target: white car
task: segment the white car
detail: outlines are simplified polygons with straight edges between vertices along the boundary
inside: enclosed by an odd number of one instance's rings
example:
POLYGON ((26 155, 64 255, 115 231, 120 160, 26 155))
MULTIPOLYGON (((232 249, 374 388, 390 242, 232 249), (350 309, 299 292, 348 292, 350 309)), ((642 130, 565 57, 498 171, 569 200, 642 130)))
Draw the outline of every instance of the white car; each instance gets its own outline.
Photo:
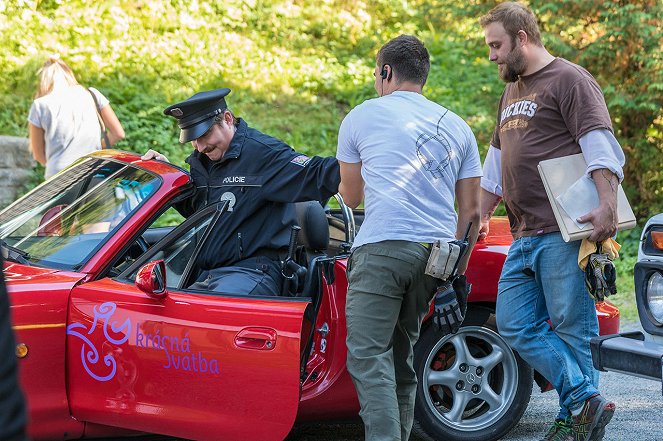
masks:
POLYGON ((635 293, 641 326, 647 335, 639 331, 598 337, 592 339, 591 343, 594 365, 598 370, 620 372, 663 382, 663 212, 649 219, 641 236, 637 262, 634 269, 635 293))

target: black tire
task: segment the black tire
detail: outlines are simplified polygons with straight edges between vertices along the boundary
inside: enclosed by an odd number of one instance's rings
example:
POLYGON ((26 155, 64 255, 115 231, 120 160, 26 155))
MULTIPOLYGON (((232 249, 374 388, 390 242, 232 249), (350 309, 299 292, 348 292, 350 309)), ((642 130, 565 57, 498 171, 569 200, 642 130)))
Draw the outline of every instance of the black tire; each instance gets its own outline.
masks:
POLYGON ((423 439, 453 441, 496 441, 511 430, 520 420, 528 405, 532 391, 533 371, 506 343, 496 331, 494 315, 482 310, 468 310, 468 315, 458 333, 451 335, 441 335, 434 325, 425 327, 414 350, 414 361, 418 379, 418 386, 415 404, 415 419, 413 431, 423 439), (458 356, 458 347, 462 355, 458 356))

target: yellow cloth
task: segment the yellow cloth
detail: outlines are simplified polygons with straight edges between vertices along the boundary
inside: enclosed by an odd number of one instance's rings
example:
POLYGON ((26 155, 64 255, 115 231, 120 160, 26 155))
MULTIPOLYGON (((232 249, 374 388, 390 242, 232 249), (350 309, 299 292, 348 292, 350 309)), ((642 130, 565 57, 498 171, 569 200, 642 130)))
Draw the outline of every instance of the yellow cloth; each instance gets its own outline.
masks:
MULTIPOLYGON (((580 248, 578 258, 578 266, 584 271, 588 261, 589 255, 597 251, 597 246, 595 242, 590 241, 587 239, 583 239, 580 248)), ((601 252, 607 254, 610 260, 614 260, 618 258, 621 245, 613 239, 609 238, 601 242, 601 252)))

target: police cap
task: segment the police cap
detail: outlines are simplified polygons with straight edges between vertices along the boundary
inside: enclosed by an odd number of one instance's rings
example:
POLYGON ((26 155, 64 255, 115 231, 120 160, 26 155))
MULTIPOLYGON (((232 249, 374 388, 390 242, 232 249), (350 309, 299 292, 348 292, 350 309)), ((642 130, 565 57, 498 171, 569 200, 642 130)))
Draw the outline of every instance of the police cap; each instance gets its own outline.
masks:
POLYGON ((212 125, 214 121, 214 117, 222 113, 227 107, 224 97, 230 93, 230 89, 226 88, 221 88, 197 93, 186 100, 172 105, 168 107, 164 110, 164 114, 176 118, 181 131, 179 139, 180 143, 185 143, 197 139, 206 133, 212 125))

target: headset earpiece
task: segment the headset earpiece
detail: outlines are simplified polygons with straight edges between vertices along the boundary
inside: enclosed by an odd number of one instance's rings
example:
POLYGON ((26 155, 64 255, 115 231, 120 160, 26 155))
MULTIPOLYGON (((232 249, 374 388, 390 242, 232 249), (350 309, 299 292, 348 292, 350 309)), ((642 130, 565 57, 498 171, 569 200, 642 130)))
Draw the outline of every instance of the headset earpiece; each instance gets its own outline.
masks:
POLYGON ((386 67, 383 66, 381 71, 380 75, 382 79, 386 79, 386 78, 388 74, 386 67))
POLYGON ((387 66, 389 65, 385 64, 384 64, 380 73, 381 78, 384 80, 385 79, 387 79, 388 82, 391 78, 391 74, 390 69, 388 71, 387 66))

